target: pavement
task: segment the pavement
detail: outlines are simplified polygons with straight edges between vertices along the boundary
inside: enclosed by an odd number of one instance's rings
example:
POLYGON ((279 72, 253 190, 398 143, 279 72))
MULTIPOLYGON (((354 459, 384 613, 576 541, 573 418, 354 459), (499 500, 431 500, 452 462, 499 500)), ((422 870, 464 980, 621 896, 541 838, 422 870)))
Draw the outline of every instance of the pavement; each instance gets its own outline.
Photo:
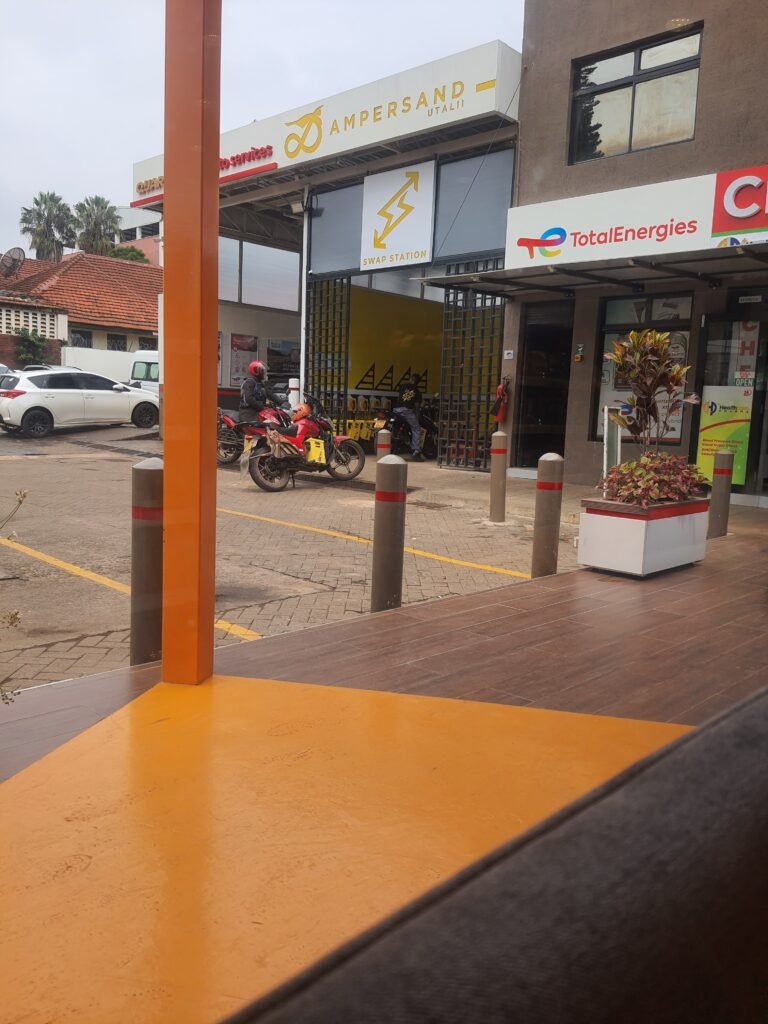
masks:
MULTIPOLYGON (((130 557, 130 470, 138 459, 163 453, 160 438, 127 427, 61 432, 41 442, 0 435, 0 519, 12 508, 17 490, 28 492, 24 504, 0 536, 1 616, 18 611, 18 626, 0 626, 0 686, 16 690, 128 665, 130 557)), ((261 492, 235 467, 219 469, 216 640, 218 646, 358 617, 369 610, 375 462, 370 458, 360 479, 345 485, 325 476, 299 475, 295 488, 275 495, 261 492)), ((488 475, 439 469, 432 463, 410 464, 403 604, 410 604, 444 597, 469 595, 522 581, 530 571, 534 490, 532 480, 509 480, 506 524, 496 525, 487 522, 488 475)), ((560 548, 560 571, 576 567, 574 540, 580 497, 592 492, 587 488, 565 487, 560 548)))

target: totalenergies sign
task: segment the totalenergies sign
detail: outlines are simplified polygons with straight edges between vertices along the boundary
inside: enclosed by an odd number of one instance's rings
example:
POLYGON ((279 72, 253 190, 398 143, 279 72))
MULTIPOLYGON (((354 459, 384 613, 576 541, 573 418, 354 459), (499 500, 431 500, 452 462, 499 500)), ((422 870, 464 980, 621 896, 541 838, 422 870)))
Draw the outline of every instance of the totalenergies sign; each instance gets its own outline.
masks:
MULTIPOLYGON (((222 157, 220 182, 258 175, 368 147, 373 147, 448 125, 492 115, 512 121, 517 118, 517 91, 521 66, 520 55, 498 40, 399 74, 222 134, 219 153, 240 156, 271 149, 269 158, 250 161, 222 157), (224 159, 230 159, 229 167, 223 167, 224 159)), ((134 165, 134 205, 141 205, 161 199, 162 187, 138 188, 142 184, 162 182, 163 158, 159 156, 134 165)))
POLYGON ((646 257, 668 253, 685 252, 768 240, 768 170, 766 166, 676 180, 565 200, 514 208, 509 211, 505 267, 510 269, 620 258, 646 257))

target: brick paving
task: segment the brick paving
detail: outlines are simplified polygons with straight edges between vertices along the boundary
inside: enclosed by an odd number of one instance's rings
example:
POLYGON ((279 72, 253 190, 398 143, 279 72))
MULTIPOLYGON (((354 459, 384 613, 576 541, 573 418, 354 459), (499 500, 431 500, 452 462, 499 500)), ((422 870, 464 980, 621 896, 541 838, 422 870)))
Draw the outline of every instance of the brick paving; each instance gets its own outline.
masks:
MULTIPOLYGON (((161 450, 159 442, 126 428, 59 435, 40 443, 0 437, 0 513, 20 486, 30 495, 12 524, 20 543, 124 583, 130 579, 130 467, 137 459, 161 450)), ((369 610, 371 545, 223 512, 218 517, 216 616, 266 636, 361 616, 369 610)), ((0 686, 21 688, 121 667, 128 663, 128 598, 5 548, 0 548, 1 612, 18 607, 22 621, 16 629, 0 628, 0 686)), ((525 572, 530 568, 534 490, 532 481, 509 481, 508 523, 497 527, 486 522, 488 478, 482 474, 441 471, 430 463, 410 466, 406 546, 451 558, 525 572)), ((351 485, 337 484, 326 478, 298 476, 296 488, 276 495, 264 494, 234 469, 219 471, 219 508, 371 539, 375 466, 371 459, 362 477, 351 485)), ((516 582, 514 577, 406 554, 404 565, 404 604, 491 590, 516 582)), ((575 567, 574 535, 578 500, 584 488, 566 492, 560 548, 560 569, 575 567)), ((216 631, 217 645, 235 642, 231 635, 216 631)))

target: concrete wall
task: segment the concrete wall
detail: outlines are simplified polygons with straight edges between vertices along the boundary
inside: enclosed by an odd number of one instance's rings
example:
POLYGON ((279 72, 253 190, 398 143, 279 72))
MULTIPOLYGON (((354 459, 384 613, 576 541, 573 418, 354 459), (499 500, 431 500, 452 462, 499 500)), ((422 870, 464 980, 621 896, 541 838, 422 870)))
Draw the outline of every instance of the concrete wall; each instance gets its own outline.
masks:
POLYGON ((768 50, 768 12, 766 0, 676 0, 673 6, 664 0, 642 3, 635 0, 530 0, 525 9, 522 85, 521 89, 518 203, 526 204, 764 163, 766 159, 765 133, 768 122, 768 91, 765 87, 765 61, 768 50), (695 136, 691 141, 568 166, 569 113, 572 61, 670 31, 672 18, 704 23, 695 136))
POLYGON ((267 341, 271 339, 298 340, 300 336, 300 314, 271 310, 233 303, 219 302, 219 329, 222 334, 221 369, 221 387, 240 387, 237 383, 232 384, 231 335, 235 333, 258 338, 258 357, 266 362, 267 341))

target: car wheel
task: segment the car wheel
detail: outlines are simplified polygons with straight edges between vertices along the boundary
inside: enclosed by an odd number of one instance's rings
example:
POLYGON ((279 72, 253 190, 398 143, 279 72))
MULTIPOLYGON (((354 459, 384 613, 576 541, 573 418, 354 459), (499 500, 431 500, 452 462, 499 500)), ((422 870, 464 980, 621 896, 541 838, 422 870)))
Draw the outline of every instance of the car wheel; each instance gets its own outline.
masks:
POLYGON ((53 418, 49 412, 43 409, 33 409, 25 413, 21 422, 21 431, 24 436, 30 438, 43 438, 49 435, 53 429, 53 418))
POLYGON ((134 426, 144 429, 154 427, 158 422, 159 417, 157 408, 150 403, 142 402, 134 408, 131 419, 134 426))

